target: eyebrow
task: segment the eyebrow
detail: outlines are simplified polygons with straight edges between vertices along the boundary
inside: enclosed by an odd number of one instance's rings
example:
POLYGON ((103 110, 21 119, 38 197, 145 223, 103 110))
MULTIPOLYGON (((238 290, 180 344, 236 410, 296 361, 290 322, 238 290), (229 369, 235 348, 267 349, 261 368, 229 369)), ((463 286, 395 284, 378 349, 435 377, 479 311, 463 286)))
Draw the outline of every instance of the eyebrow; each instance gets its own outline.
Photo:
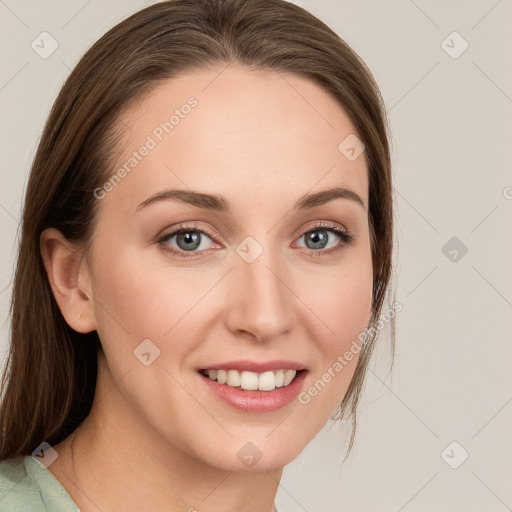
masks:
MULTIPOLYGON (((222 196, 203 193, 191 190, 173 189, 167 189, 156 193, 138 205, 136 212, 137 212, 155 203, 165 200, 177 200, 200 208, 209 209, 220 212, 231 213, 228 201, 222 196)), ((366 205, 358 194, 352 190, 346 187, 336 187, 311 194, 307 194, 299 198, 293 207, 291 211, 308 209, 326 204, 336 199, 348 199, 365 208, 366 205)))

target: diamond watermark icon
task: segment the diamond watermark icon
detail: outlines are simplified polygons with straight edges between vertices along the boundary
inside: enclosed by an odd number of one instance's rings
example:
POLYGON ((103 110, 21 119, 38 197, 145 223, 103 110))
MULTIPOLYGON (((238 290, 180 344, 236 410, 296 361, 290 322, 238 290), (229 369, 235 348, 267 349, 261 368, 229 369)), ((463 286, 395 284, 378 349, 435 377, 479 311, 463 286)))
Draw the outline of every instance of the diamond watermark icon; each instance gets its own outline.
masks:
POLYGON ((134 355, 146 366, 151 365, 160 355, 160 349, 149 339, 144 339, 133 351, 134 355))
POLYGON ((57 41, 47 32, 43 31, 32 41, 31 46, 34 51, 43 59, 49 58, 57 49, 59 45, 57 41))
POLYGON ((43 442, 30 454, 36 462, 41 466, 47 468, 58 458, 58 454, 56 450, 47 442, 43 442))
POLYGON ((460 239, 456 237, 452 237, 441 249, 443 253, 448 259, 454 263, 456 263, 461 260, 468 251, 467 247, 460 239))
POLYGON ((456 59, 460 57, 467 49, 469 47, 469 43, 463 38, 461 34, 456 31, 452 31, 441 43, 441 47, 452 59, 456 59))
POLYGON ((254 466, 262 457, 262 453, 252 442, 248 442, 238 451, 237 456, 239 459, 245 466, 250 467, 254 466))
POLYGON ((365 147, 362 141, 354 134, 350 134, 339 144, 338 149, 349 161, 353 161, 357 159, 364 151, 365 147))
POLYGON ((457 469, 469 458, 469 453, 457 441, 453 441, 443 450, 441 454, 441 458, 453 469, 457 469))
POLYGON ((237 246, 236 251, 242 259, 248 263, 254 262, 263 252, 263 248, 252 236, 247 237, 237 246))

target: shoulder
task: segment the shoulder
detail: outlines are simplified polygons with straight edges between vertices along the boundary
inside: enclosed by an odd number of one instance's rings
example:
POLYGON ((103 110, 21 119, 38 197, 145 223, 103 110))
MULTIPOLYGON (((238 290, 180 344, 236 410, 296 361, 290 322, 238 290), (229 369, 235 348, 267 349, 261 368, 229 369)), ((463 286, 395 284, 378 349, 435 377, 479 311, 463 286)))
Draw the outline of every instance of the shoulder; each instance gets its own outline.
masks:
POLYGON ((41 465, 30 456, 21 456, 15 458, 7 459, 0 462, 0 512, 23 512, 29 510, 33 512, 79 512, 78 508, 65 490, 49 470, 41 465))
POLYGON ((0 464, 0 511, 4 512, 21 511, 28 508, 35 511, 46 510, 37 489, 29 477, 26 470, 24 456, 3 460, 0 464))

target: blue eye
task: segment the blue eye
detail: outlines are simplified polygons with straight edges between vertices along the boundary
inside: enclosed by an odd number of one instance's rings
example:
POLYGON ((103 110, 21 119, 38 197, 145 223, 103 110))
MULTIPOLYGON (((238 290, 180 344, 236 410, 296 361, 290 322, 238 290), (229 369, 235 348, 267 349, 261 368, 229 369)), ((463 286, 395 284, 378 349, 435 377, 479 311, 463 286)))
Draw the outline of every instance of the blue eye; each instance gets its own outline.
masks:
POLYGON ((355 238, 346 231, 338 229, 338 225, 328 222, 323 223, 319 223, 302 235, 299 240, 305 237, 305 248, 308 249, 308 254, 312 256, 322 256, 331 254, 351 244, 355 238), (342 240, 336 244, 336 239, 342 240), (331 245, 327 247, 330 243, 331 245))
POLYGON ((195 231, 181 231, 174 234, 171 238, 177 237, 176 239, 176 243, 179 249, 187 251, 193 251, 201 247, 203 240, 201 239, 205 236, 208 237, 203 232, 195 231))
POLYGON ((189 252, 194 255, 208 249, 207 242, 205 245, 205 238, 211 241, 210 237, 204 230, 191 226, 180 226, 179 228, 163 236, 159 241, 161 243, 166 246, 165 250, 182 255, 186 257, 185 253, 189 252), (174 244, 170 243, 171 239, 176 239, 174 244))
POLYGON ((305 238, 305 244, 307 248, 312 249, 328 249, 331 247, 327 247, 328 243, 332 242, 332 238, 342 238, 343 233, 334 230, 328 229, 315 229, 301 236, 305 238), (309 242, 312 245, 308 245, 309 242), (332 234, 336 235, 333 237, 332 234))

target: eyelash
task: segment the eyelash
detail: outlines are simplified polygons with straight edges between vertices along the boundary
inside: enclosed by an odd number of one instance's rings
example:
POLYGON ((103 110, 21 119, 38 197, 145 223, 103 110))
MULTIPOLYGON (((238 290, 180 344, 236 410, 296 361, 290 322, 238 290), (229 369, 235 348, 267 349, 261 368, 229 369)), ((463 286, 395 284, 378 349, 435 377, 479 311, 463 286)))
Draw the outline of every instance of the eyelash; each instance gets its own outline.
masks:
MULTIPOLYGON (((354 237, 346 231, 339 228, 339 225, 328 221, 319 221, 302 234, 300 238, 309 233, 316 231, 330 231, 340 238, 341 242, 336 246, 326 250, 318 250, 303 248, 309 256, 318 257, 330 255, 349 245, 354 241, 354 237)), ((190 256, 186 255, 186 251, 178 250, 172 248, 165 242, 174 236, 186 232, 197 232, 208 236, 213 241, 215 241, 215 235, 205 228, 199 228, 193 223, 191 224, 181 224, 176 228, 160 237, 157 241, 164 251, 183 257, 194 257, 202 254, 208 250, 198 251, 190 251, 190 256)))

